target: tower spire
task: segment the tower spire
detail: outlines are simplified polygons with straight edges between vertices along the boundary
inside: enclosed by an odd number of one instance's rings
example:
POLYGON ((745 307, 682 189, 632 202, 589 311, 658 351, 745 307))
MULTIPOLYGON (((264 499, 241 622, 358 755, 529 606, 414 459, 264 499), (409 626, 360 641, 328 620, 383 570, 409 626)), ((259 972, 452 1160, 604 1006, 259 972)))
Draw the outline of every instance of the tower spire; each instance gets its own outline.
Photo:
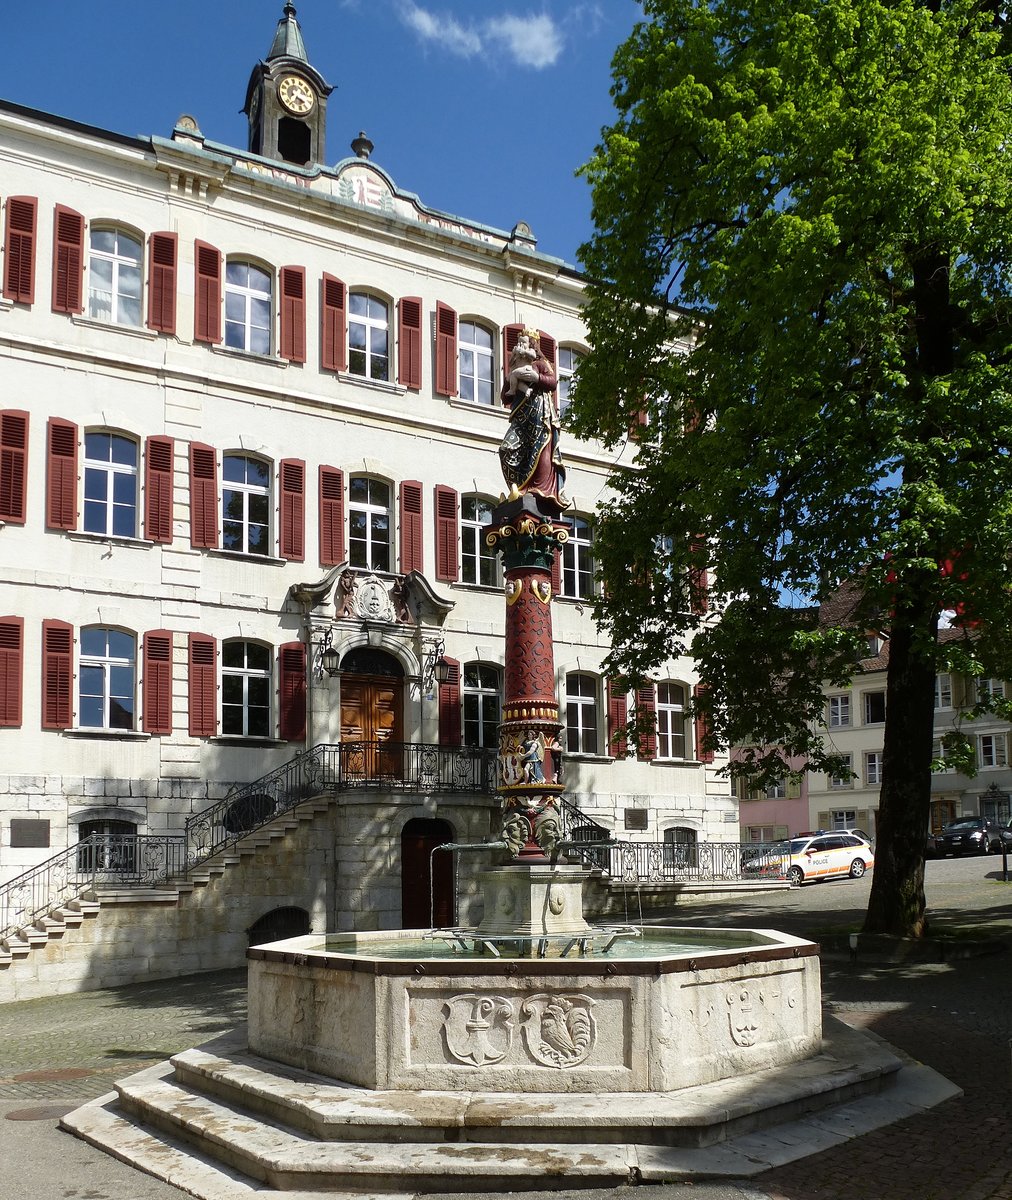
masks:
POLYGON ((271 48, 266 61, 284 57, 297 59, 308 63, 308 59, 300 27, 296 15, 295 5, 289 1, 284 7, 283 14, 278 23, 271 48))

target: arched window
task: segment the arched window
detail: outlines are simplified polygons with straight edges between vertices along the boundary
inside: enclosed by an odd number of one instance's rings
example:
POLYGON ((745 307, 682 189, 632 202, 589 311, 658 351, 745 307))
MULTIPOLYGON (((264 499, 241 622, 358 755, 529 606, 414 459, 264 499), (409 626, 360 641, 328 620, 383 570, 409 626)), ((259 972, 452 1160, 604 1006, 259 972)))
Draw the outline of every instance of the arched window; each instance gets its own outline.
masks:
POLYGON ((270 468, 267 463, 254 457, 238 454, 224 454, 222 460, 222 543, 224 549, 254 555, 270 555, 270 468))
POLYGON ((352 476, 349 482, 349 560, 352 566, 387 572, 391 569, 391 542, 390 485, 384 481, 364 476, 352 476))
POLYGON ((251 263, 239 260, 230 260, 226 263, 225 284, 225 344, 230 348, 263 355, 271 354, 272 308, 272 277, 267 271, 251 263))
POLYGON ((656 720, 657 724, 657 750, 656 755, 657 759, 680 760, 686 758, 686 690, 683 685, 672 682, 659 682, 657 686, 656 720))
POLYGON ((498 743, 498 728, 500 721, 501 675, 496 667, 480 663, 467 663, 463 669, 463 743, 469 747, 495 747, 498 743))
POLYGON ((570 754, 595 754, 599 753, 598 720, 598 690, 596 677, 587 674, 571 673, 566 676, 567 749, 570 754))
POLYGON ((459 394, 461 399, 485 405, 492 405, 495 399, 494 386, 494 368, 493 335, 492 330, 474 322, 462 320, 459 324, 458 341, 459 394))
POLYGON ((348 367, 351 374, 374 380, 386 381, 390 379, 389 332, 389 307, 385 302, 369 294, 351 292, 348 297, 348 367))
POLYGON ((500 588, 502 582, 500 557, 485 542, 484 527, 490 523, 493 502, 480 496, 464 496, 461 500, 461 578, 464 583, 500 588))
POLYGON ((136 871, 137 847, 137 827, 134 822, 111 819, 81 822, 78 827, 78 840, 82 843, 95 836, 96 842, 81 846, 77 852, 78 871, 85 873, 96 871, 121 872, 132 873, 136 871))
POLYGON ((584 356, 582 352, 571 347, 561 346, 558 350, 557 377, 558 381, 558 400, 560 415, 565 415, 571 400, 573 377, 578 367, 580 361, 584 356))
POLYGON ((689 870, 698 866, 697 831, 691 827, 678 827, 664 829, 664 861, 666 866, 675 870, 689 870))
POLYGON ((141 304, 142 288, 142 245, 138 238, 124 230, 112 228, 93 228, 90 233, 88 268, 89 289, 88 312, 91 318, 121 325, 139 327, 142 322, 141 304))
POLYGON ((271 735, 271 696, 272 692, 271 675, 272 653, 270 648, 254 642, 232 640, 222 643, 222 705, 221 728, 224 735, 267 738, 271 735))
POLYGON ((84 531, 107 536, 136 537, 137 528, 138 448, 134 440, 123 435, 100 431, 85 433, 84 480, 84 531))
POLYGON ((79 723, 81 727, 105 729, 134 729, 136 706, 136 640, 133 634, 116 629, 95 626, 82 628, 79 685, 79 723))
POLYGON ((563 546, 562 565, 562 596, 583 599, 592 598, 594 591, 594 578, 595 566, 593 552, 594 531, 591 522, 585 518, 577 516, 572 518, 572 526, 569 539, 563 546))

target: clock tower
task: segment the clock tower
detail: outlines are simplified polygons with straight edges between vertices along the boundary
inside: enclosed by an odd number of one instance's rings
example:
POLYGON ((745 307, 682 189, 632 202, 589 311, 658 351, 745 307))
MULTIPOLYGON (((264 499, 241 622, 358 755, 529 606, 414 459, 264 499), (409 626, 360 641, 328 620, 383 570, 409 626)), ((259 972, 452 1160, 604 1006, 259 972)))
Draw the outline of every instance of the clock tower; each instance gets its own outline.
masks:
POLYGON ((325 116, 327 100, 333 89, 309 63, 294 4, 288 2, 285 6, 267 59, 256 64, 251 75, 243 109, 249 120, 249 151, 255 154, 299 166, 310 166, 322 160, 325 154, 325 116))

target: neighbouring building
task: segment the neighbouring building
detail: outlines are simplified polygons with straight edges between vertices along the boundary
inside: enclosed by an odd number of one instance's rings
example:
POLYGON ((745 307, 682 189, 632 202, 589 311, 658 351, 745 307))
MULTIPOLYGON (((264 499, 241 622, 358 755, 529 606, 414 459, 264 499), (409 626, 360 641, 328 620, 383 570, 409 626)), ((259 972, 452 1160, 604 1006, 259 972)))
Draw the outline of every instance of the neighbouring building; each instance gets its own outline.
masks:
MULTIPOLYGON (((176 836, 203 811, 315 746, 329 746, 349 791, 329 857, 328 925, 428 924, 428 853, 439 842, 485 840, 496 820, 486 763, 496 740, 503 662, 503 590, 481 529, 503 486, 496 452, 508 422, 499 398, 504 358, 521 329, 533 326, 556 369, 563 412, 573 371, 588 347, 580 313, 584 283, 577 270, 542 250, 522 219, 508 232, 432 210, 383 170, 364 134, 337 165, 326 165, 326 127, 341 116, 326 79, 309 61, 293 6, 286 5, 267 57, 254 66, 245 95, 246 149, 206 141, 195 118, 183 115, 169 137, 129 137, 0 102, 0 274, 0 884, 95 832, 176 836)), ((679 659, 639 699, 656 717, 656 735, 622 759, 609 739, 633 699, 612 686, 600 666, 608 648, 584 604, 594 585, 594 516, 612 461, 598 445, 565 439, 572 535, 557 565, 555 619, 558 700, 566 719, 566 796, 591 820, 631 840, 682 842, 735 840, 738 805, 712 756, 701 754, 688 709, 697 680, 690 660, 679 659)), ((241 829, 277 794, 267 785, 245 791, 215 819, 241 829)))

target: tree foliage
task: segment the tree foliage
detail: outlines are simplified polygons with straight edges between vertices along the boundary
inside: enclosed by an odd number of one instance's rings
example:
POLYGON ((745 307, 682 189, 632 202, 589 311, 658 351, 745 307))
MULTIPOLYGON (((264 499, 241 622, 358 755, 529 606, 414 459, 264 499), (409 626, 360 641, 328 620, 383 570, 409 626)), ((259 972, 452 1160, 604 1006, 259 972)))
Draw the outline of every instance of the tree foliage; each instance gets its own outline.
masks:
POLYGON ((1008 632, 1012 618, 1012 299, 1010 295, 1012 94, 1002 9, 966 0, 755 0, 643 0, 644 18, 613 59, 616 119, 584 171, 593 189, 594 236, 580 253, 590 279, 586 316, 594 352, 581 369, 575 391, 573 429, 624 448, 614 480, 620 495, 604 512, 597 547, 608 590, 599 612, 614 641, 613 668, 640 679, 672 654, 691 649, 707 688, 702 698, 715 739, 756 747, 751 773, 783 774, 782 755, 805 755, 815 769, 836 765, 820 733, 824 682, 843 686, 853 675, 868 630, 888 631, 890 653, 878 854, 867 927, 915 934, 923 931, 923 848, 929 810, 934 673, 948 664, 999 676, 1012 674, 1008 632), (681 581, 706 566, 719 621, 703 619, 686 602, 681 581), (836 594, 845 580, 852 602, 836 621, 818 626, 804 613, 836 594), (966 639, 936 639, 940 611, 967 615, 966 639))

